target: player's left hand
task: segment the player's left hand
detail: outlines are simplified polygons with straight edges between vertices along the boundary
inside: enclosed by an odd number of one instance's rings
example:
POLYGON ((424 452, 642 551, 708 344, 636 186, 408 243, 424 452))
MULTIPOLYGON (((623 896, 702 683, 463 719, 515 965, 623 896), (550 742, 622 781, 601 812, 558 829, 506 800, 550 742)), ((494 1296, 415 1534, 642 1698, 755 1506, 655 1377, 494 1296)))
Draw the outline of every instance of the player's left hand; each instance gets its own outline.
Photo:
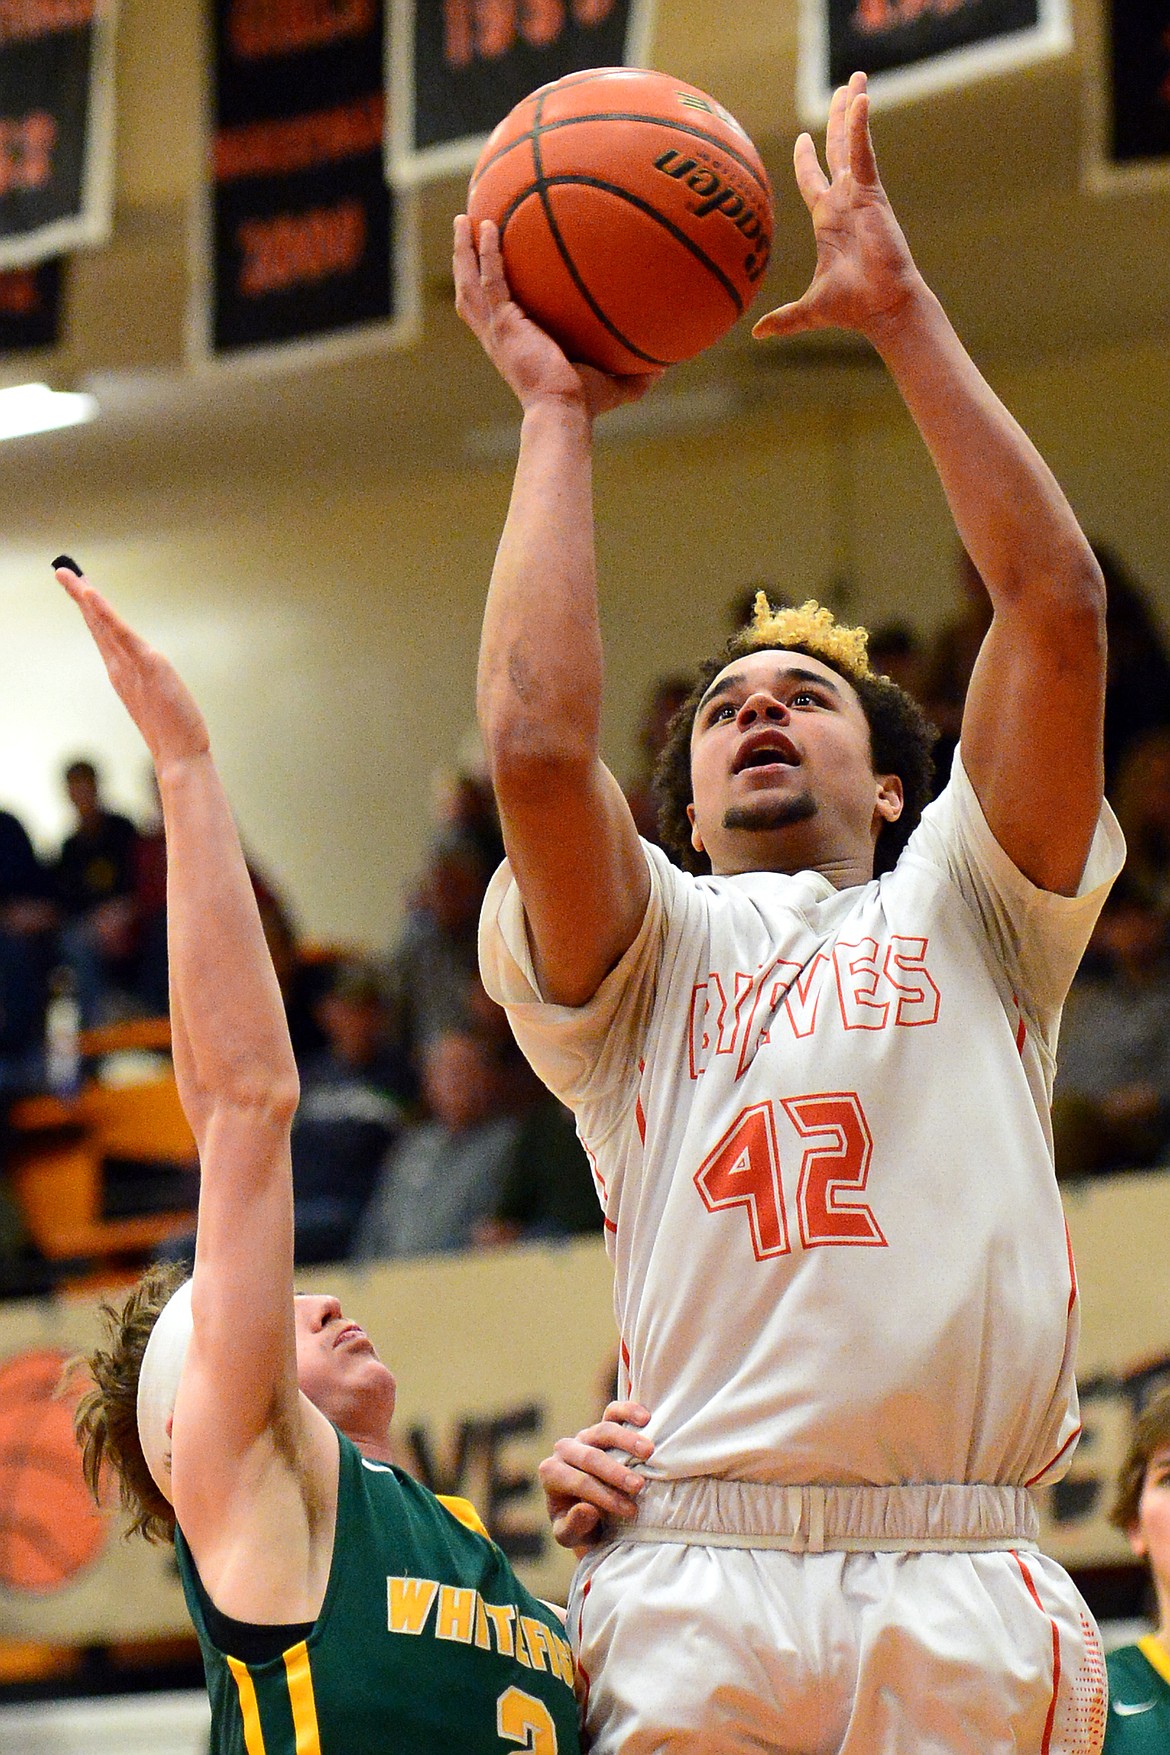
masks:
POLYGON ((103 660, 112 685, 146 741, 157 769, 208 752, 209 736, 201 712, 173 666, 130 627, 84 576, 63 565, 54 569, 57 580, 79 608, 103 660))
POLYGON ((818 259, 812 281, 802 297, 763 316, 752 329, 754 338, 795 335, 813 329, 832 327, 856 330, 876 343, 923 284, 881 183, 869 128, 869 105, 865 73, 857 73, 833 95, 826 132, 826 176, 809 133, 800 134, 793 153, 797 185, 813 220, 818 259))
POLYGON ((581 1430, 575 1437, 557 1440, 553 1455, 541 1462, 538 1470, 556 1542, 581 1554, 600 1539, 604 1521, 630 1522, 636 1515, 636 1501, 645 1479, 634 1471, 630 1461, 645 1462, 653 1452, 653 1442, 639 1430, 650 1420, 649 1410, 636 1402, 612 1402, 607 1406, 601 1422, 581 1430))

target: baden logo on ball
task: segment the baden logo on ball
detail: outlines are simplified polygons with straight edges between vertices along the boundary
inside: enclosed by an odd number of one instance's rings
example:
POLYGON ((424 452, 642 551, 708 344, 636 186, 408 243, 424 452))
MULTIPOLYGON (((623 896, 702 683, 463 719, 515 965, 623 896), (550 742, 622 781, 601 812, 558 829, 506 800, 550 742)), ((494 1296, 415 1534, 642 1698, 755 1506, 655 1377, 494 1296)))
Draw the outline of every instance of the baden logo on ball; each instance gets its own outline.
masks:
POLYGON ((499 224, 505 270, 514 299, 573 359, 619 375, 643 372, 691 358, 716 342, 749 307, 768 264, 772 236, 772 191, 765 167, 747 133, 710 95, 665 74, 638 69, 604 68, 575 73, 538 89, 509 112, 486 142, 470 182, 467 210, 474 227, 489 219, 499 224))

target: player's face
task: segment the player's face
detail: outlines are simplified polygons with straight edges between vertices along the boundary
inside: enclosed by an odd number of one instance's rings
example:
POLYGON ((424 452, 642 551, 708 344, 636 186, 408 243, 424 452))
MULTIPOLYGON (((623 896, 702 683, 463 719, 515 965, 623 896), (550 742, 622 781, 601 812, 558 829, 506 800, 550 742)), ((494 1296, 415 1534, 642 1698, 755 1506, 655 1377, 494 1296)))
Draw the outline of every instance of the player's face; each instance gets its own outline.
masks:
POLYGON ((1148 1561, 1161 1595, 1170 1592, 1170 1443, 1153 1453, 1147 1464, 1142 1492, 1138 1507, 1138 1522, 1129 1533, 1130 1542, 1136 1554, 1148 1561))
POLYGON ((878 776, 873 773, 868 722, 856 692, 844 678, 818 659, 798 653, 765 648, 729 663, 713 680, 696 712, 691 745, 693 803, 689 810, 694 847, 707 853, 716 874, 768 869, 839 868, 845 881, 860 881, 871 874, 873 849, 881 824, 900 815, 902 796, 897 776, 878 776))
POLYGON ((294 1301, 298 1385, 317 1408, 346 1432, 365 1424, 369 1412, 384 1413, 387 1424, 394 1409, 395 1378, 381 1360, 363 1328, 345 1317, 338 1298, 322 1294, 301 1294, 294 1301))

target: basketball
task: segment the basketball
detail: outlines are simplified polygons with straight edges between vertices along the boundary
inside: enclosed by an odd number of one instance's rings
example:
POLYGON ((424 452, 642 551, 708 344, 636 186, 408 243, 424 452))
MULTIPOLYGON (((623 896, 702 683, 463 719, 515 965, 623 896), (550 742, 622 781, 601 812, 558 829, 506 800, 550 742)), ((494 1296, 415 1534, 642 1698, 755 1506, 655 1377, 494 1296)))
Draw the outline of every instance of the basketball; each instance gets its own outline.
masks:
POLYGON ((578 72, 541 87, 515 107, 488 138, 471 179, 467 210, 474 228, 491 219, 500 227, 504 266, 513 298, 573 359, 615 374, 637 374, 694 357, 715 342, 749 308, 767 266, 772 238, 772 193, 766 170, 747 133, 712 97, 661 72, 605 67, 578 72))
POLYGON ((79 1450, 72 1431, 72 1415, 81 1388, 59 1397, 56 1392, 68 1355, 55 1349, 42 1349, 9 1358, 0 1365, 0 1588, 39 1596, 59 1589, 98 1557, 106 1537, 106 1523, 94 1505, 84 1481, 79 1450))

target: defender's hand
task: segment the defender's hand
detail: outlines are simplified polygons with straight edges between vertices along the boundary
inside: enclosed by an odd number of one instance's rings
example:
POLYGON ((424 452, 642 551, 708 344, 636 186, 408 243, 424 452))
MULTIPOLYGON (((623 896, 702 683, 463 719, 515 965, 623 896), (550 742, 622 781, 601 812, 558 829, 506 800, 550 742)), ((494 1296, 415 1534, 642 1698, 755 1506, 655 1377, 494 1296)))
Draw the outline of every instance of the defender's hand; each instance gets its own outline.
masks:
POLYGON ((636 1499, 644 1484, 644 1477, 634 1471, 629 1461, 646 1462, 655 1446, 639 1429, 650 1421, 650 1412, 636 1402, 615 1402, 608 1404, 601 1422, 581 1430, 575 1437, 557 1440, 553 1456, 541 1462, 538 1469, 556 1542, 581 1554, 600 1539, 600 1527, 607 1518, 626 1523, 636 1516, 636 1499))
POLYGON ((809 133, 801 134, 793 151, 797 185, 813 220, 818 259, 811 284, 802 297, 762 317, 752 330, 755 338, 792 335, 814 329, 833 327, 856 330, 877 344, 911 298, 925 288, 881 183, 869 129, 869 104, 864 73, 856 73, 832 98, 826 134, 826 176, 809 133))
POLYGON ((512 300, 505 275, 497 225, 486 220, 480 225, 478 253, 470 220, 461 214, 454 221, 453 269, 456 292, 456 311, 476 337, 525 410, 545 398, 581 404, 592 418, 622 404, 640 399, 662 374, 658 371, 628 376, 610 376, 589 366, 572 364, 557 343, 512 300))
POLYGON ((68 567, 58 566, 54 575, 79 608, 105 664, 110 681, 148 745, 157 770, 174 763, 208 752, 209 734, 199 708, 170 662, 138 636, 86 579, 68 567))

